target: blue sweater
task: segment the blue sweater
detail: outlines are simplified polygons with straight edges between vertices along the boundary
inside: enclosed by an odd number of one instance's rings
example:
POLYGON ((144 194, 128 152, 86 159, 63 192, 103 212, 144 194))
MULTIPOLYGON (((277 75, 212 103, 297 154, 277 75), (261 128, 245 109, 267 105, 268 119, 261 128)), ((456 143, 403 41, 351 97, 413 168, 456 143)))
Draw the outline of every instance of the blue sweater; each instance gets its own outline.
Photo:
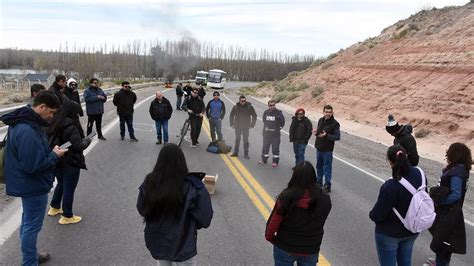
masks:
POLYGON ((5 153, 5 161, 6 191, 7 195, 19 197, 27 197, 41 195, 49 192, 52 187, 54 179, 54 172, 55 166, 58 161, 58 156, 52 152, 45 134, 42 127, 49 125, 35 112, 29 107, 24 107, 3 116, 1 121, 10 126, 8 136, 5 153))
MULTIPOLYGON (((395 207, 402 217, 405 217, 407 211, 412 198, 412 194, 396 180, 390 177, 381 187, 377 201, 373 208, 369 214, 370 219, 376 223, 375 232, 384 234, 391 237, 398 238, 417 235, 407 230, 391 208, 395 207)), ((416 188, 420 187, 422 183, 420 171, 413 166, 410 170, 409 176, 404 178, 416 188)))

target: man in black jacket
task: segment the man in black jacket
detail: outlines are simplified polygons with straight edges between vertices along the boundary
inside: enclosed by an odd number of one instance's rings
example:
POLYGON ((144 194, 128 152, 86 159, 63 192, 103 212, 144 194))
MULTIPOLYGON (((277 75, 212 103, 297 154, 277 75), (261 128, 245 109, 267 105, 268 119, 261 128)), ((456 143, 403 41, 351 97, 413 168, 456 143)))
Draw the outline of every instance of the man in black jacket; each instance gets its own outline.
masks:
POLYGON ((133 122, 134 105, 137 100, 136 94, 131 90, 130 82, 124 81, 122 83, 122 87, 119 92, 115 93, 113 100, 113 104, 117 107, 117 114, 119 115, 120 125, 120 130, 121 140, 124 140, 125 136, 125 123, 127 124, 128 132, 129 132, 130 140, 136 142, 138 141, 134 135, 133 122))
POLYGON ((235 142, 234 151, 231 157, 238 157, 241 136, 243 136, 244 156, 246 159, 250 159, 249 154, 249 144, 248 140, 249 134, 249 129, 254 127, 257 119, 257 116, 255 110, 251 104, 246 101, 246 97, 242 94, 239 98, 239 102, 234 106, 230 114, 229 120, 231 125, 235 130, 235 136, 236 134, 235 142))
POLYGON ((320 118, 318 122, 317 129, 314 131, 316 136, 315 149, 316 147, 317 166, 316 164, 317 172, 317 181, 319 185, 323 186, 323 175, 325 178, 324 191, 328 193, 331 192, 332 165, 333 153, 335 141, 340 140, 340 126, 337 120, 334 119, 333 113, 333 109, 331 105, 325 105, 323 109, 323 114, 324 116, 320 118))
POLYGON ((66 77, 63 75, 57 75, 55 78, 55 80, 48 90, 54 92, 60 101, 61 106, 62 105, 65 99, 63 98, 65 98, 64 94, 66 85, 66 77))
MULTIPOLYGON (((78 91, 78 85, 77 81, 73 78, 69 78, 67 82, 67 85, 65 89, 64 93, 70 100, 75 102, 79 104, 81 104, 80 101, 80 97, 78 91)), ((82 112, 78 115, 83 116, 83 112, 82 112)))
POLYGON ((149 112, 151 117, 155 122, 156 129, 157 133, 157 145, 162 144, 162 137, 163 135, 164 144, 167 144, 169 139, 168 128, 168 122, 171 117, 173 109, 171 104, 168 99, 164 97, 161 91, 157 91, 155 99, 151 103, 149 108, 149 112))
POLYGON ((181 81, 177 86, 176 89, 176 95, 177 99, 176 106, 176 110, 181 110, 182 96, 183 98, 184 93, 181 81))
POLYGON ((413 166, 417 166, 419 162, 419 154, 418 156, 416 141, 412 135, 411 135, 413 128, 411 125, 400 125, 394 119, 393 115, 388 115, 388 122, 386 126, 386 131, 394 137, 393 144, 402 146, 406 150, 410 164, 413 166))
POLYGON ((198 95, 198 89, 194 88, 191 93, 191 96, 186 98, 183 104, 183 110, 188 111, 189 115, 191 130, 191 138, 192 142, 191 147, 195 148, 199 144, 198 140, 201 130, 204 115, 205 111, 205 105, 202 99, 198 95))
POLYGON ((305 162, 305 150, 309 140, 312 134, 312 124, 310 120, 305 116, 305 111, 302 107, 296 110, 295 114, 292 118, 292 122, 290 126, 289 139, 293 144, 293 147, 295 155, 295 165, 301 162, 305 162))

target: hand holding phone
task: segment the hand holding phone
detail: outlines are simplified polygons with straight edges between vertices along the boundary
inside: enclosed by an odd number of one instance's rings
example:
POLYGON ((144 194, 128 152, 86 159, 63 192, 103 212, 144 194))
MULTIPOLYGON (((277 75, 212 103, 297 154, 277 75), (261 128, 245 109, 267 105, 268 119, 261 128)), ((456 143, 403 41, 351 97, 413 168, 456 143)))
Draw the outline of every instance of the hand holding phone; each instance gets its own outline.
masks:
POLYGON ((69 148, 69 147, 73 144, 69 141, 65 143, 60 146, 59 147, 59 148, 64 150, 65 149, 69 148))

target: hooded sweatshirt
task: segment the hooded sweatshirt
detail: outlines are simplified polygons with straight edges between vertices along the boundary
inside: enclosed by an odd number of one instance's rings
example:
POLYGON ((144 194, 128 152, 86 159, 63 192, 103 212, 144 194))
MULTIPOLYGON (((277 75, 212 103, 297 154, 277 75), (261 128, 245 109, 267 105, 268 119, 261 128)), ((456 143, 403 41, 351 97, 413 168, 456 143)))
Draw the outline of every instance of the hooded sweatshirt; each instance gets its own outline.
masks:
POLYGON ((58 157, 55 153, 51 151, 47 138, 42 128, 50 125, 40 117, 32 108, 27 106, 18 109, 10 113, 4 115, 1 120, 9 127, 8 136, 5 151, 5 170, 6 191, 7 195, 19 197, 27 197, 41 195, 49 192, 53 185, 55 164, 58 162, 58 157))
POLYGON ((396 135, 394 141, 394 145, 399 145, 403 147, 406 151, 411 165, 413 166, 417 166, 419 162, 419 156, 417 150, 416 142, 413 136, 412 135, 413 127, 410 125, 403 125, 400 133, 396 135))

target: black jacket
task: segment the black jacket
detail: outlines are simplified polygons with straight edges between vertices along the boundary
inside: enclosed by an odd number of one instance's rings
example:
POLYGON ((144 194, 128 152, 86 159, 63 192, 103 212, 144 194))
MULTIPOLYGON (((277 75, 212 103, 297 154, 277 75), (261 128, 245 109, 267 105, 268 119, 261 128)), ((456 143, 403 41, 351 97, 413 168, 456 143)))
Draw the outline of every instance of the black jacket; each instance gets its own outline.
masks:
POLYGON ((318 122, 317 128, 315 145, 316 149, 322 152, 332 152, 334 149, 334 145, 336 140, 340 140, 340 126, 337 120, 336 121, 332 115, 331 118, 326 120, 325 117, 321 117, 318 122), (327 137, 319 137, 317 136, 324 131, 327 133, 327 137))
POLYGON ((134 111, 134 105, 137 100, 136 94, 133 91, 124 89, 120 89, 117 93, 115 93, 113 100, 113 104, 118 107, 117 108, 117 113, 120 115, 133 115, 134 111))
POLYGON ((184 101, 182 107, 183 110, 187 111, 188 109, 193 111, 193 114, 194 116, 205 112, 205 105, 203 101, 199 96, 195 97, 189 96, 184 101))
POLYGON ((206 94, 205 89, 202 87, 200 87, 198 91, 198 96, 202 98, 200 99, 204 99, 204 98, 206 94))
POLYGON ((64 98, 64 96, 61 92, 62 87, 58 85, 56 81, 55 80, 48 90, 54 92, 57 97, 59 98, 61 106, 63 104, 65 96, 64 98))
POLYGON ((281 110, 276 109, 272 110, 268 109, 266 110, 265 110, 262 116, 262 120, 264 125, 263 128, 263 133, 262 131, 263 136, 278 136, 281 134, 280 131, 284 126, 285 125, 285 121, 284 116, 281 110))
POLYGON ((64 94, 71 100, 79 104, 80 104, 80 98, 79 94, 77 90, 73 90, 72 88, 66 86, 64 94))
POLYGON ((452 176, 459 176, 463 181, 461 198, 453 204, 449 205, 436 205, 435 210, 437 215, 432 227, 429 230, 433 236, 430 246, 431 250, 438 254, 444 251, 451 253, 466 254, 466 236, 464 218, 462 208, 467 188, 467 181, 469 177, 469 173, 463 165, 459 164, 445 171, 441 177, 440 186, 450 189, 450 181, 452 176), (446 245, 445 243, 449 243, 451 245, 446 245))
POLYGON ((176 94, 178 97, 182 97, 184 93, 182 86, 178 84, 176 88, 176 94))
POLYGON ((251 103, 247 102, 243 105, 241 105, 239 101, 232 109, 229 118, 230 123, 231 127, 238 128, 252 128, 254 127, 256 123, 257 117, 255 110, 251 104, 251 103))
POLYGON ((152 101, 149 108, 149 112, 152 119, 156 121, 156 120, 161 121, 165 120, 169 120, 171 117, 173 110, 172 106, 168 99, 164 97, 162 97, 162 101, 160 104, 156 98, 152 101))
POLYGON ((312 134, 312 124, 310 120, 306 117, 305 116, 300 120, 298 120, 296 116, 292 116, 292 122, 290 126, 289 138, 290 142, 307 144, 312 134))
POLYGON ((396 136, 395 137, 394 141, 394 145, 399 145, 403 147, 406 151, 411 165, 413 166, 417 166, 419 162, 419 156, 417 150, 416 142, 414 138, 411 134, 413 129, 411 125, 403 125, 402 128, 401 132, 396 136))

